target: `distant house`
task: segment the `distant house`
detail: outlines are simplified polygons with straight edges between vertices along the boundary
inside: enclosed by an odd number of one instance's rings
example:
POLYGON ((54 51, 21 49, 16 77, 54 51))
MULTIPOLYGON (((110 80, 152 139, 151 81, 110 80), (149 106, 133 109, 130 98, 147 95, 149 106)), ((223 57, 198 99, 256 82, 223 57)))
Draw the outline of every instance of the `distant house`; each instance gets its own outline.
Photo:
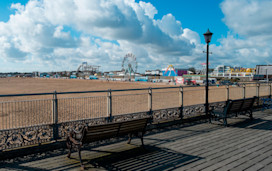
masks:
POLYGON ((46 77, 48 74, 49 73, 40 73, 40 77, 46 77))
POLYGON ((72 79, 76 79, 78 77, 75 75, 70 75, 71 80, 72 79))
POLYGON ((161 71, 157 69, 158 70, 147 70, 145 71, 145 75, 152 76, 159 76, 161 72, 161 71))

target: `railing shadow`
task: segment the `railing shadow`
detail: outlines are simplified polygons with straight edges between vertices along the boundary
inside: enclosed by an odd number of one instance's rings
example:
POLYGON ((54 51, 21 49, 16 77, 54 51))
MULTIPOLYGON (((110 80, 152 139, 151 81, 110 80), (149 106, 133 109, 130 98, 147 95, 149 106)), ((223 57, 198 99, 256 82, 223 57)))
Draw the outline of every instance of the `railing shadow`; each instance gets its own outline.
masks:
POLYGON ((19 157, 11 159, 4 160, 0 161, 0 171, 1 169, 10 170, 24 170, 43 171, 48 171, 53 169, 45 169, 48 167, 38 167, 34 165, 28 164, 30 162, 35 162, 40 161, 40 163, 44 163, 45 166, 46 164, 47 163, 42 161, 44 160, 60 156, 67 154, 67 150, 63 149, 58 149, 60 150, 49 151, 39 154, 34 154, 22 157, 19 157))
MULTIPOLYGON (((125 151, 116 153, 111 153, 111 155, 105 156, 87 161, 89 165, 90 163, 93 167, 102 168, 108 170, 169 170, 178 169, 178 168, 188 164, 202 159, 201 157, 184 154, 168 149, 151 146, 145 146, 145 149, 140 147, 125 151)), ((87 170, 91 168, 86 167, 87 170)))
POLYGON ((8 170, 24 170, 39 171, 50 171, 46 169, 37 168, 28 166, 25 166, 17 164, 6 164, 5 166, 1 167, 1 166, 0 164, 0 169, 3 168, 3 169, 8 170))
MULTIPOLYGON (((134 148, 129 150, 125 150, 120 152, 112 152, 97 150, 89 150, 92 151, 106 153, 110 153, 110 155, 99 157, 94 158, 90 160, 86 159, 83 160, 86 170, 95 168, 109 170, 169 170, 177 169, 183 166, 197 161, 204 158, 181 153, 165 148, 160 148, 146 145, 145 148, 139 147, 134 148)), ((15 170, 31 170, 35 171, 42 170, 40 171, 57 170, 65 170, 76 169, 80 167, 80 164, 77 157, 74 158, 72 162, 66 162, 72 159, 66 159, 65 150, 63 151, 53 152, 42 155, 26 157, 16 161, 0 162, 0 169, 15 170), (55 163, 63 163, 59 164, 55 165, 55 163), (35 162, 35 164, 32 163, 35 162)))
POLYGON ((193 121, 195 122, 185 123, 177 125, 167 126, 169 127, 158 128, 147 132, 146 136, 148 136, 143 139, 148 140, 155 140, 149 145, 156 145, 154 146, 160 145, 165 143, 174 142, 180 139, 183 139, 193 137, 198 135, 207 133, 212 132, 217 130, 222 129, 222 126, 212 124, 211 126, 207 127, 201 127, 201 129, 195 129, 192 127, 200 125, 204 123, 208 123, 205 121, 193 121), (148 137, 150 135, 152 135, 160 133, 166 133, 174 130, 182 130, 183 133, 177 136, 176 134, 171 136, 171 134, 167 135, 167 139, 160 139, 148 137))
POLYGON ((252 129, 267 130, 271 131, 272 129, 272 122, 271 120, 267 120, 258 118, 251 121, 247 120, 245 120, 237 123, 231 124, 230 123, 230 127, 235 127, 239 128, 252 129))

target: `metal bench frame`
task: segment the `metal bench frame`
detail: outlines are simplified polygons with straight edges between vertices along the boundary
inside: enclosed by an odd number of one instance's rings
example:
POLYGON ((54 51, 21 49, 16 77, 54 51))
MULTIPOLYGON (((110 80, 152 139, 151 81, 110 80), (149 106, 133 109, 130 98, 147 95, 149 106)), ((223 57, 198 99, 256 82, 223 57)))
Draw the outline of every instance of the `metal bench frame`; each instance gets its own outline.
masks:
POLYGON ((224 126, 227 126, 227 118, 229 118, 235 116, 237 117, 238 114, 246 115, 247 113, 252 121, 253 118, 253 116, 252 112, 254 103, 256 99, 256 97, 252 97, 254 98, 249 98, 234 100, 229 100, 226 102, 226 106, 221 110, 217 110, 213 109, 210 111, 212 119, 217 120, 223 119, 223 122, 224 126))
POLYGON ((262 111, 264 111, 266 109, 271 109, 272 107, 272 101, 271 97, 267 97, 269 98, 264 98, 260 99, 263 101, 262 107, 262 111))
POLYGON ((129 138, 127 143, 130 144, 132 136, 133 135, 135 135, 141 138, 141 142, 143 147, 144 147, 143 137, 146 131, 146 127, 149 121, 150 121, 150 117, 145 118, 137 119, 136 119, 125 121, 120 122, 110 123, 99 125, 89 126, 87 125, 83 127, 84 128, 79 131, 77 131, 73 130, 69 132, 66 143, 69 150, 67 157, 70 158, 72 149, 76 149, 78 152, 81 165, 81 168, 84 169, 84 166, 82 162, 81 155, 81 149, 83 144, 87 144, 93 142, 112 138, 116 137, 120 137, 128 135, 129 138))

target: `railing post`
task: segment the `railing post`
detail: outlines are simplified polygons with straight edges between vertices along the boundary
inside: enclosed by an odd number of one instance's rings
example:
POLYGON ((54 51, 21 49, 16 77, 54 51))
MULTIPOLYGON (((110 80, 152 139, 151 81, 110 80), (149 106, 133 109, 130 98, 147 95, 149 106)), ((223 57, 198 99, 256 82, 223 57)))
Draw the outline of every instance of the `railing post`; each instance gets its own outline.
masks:
POLYGON ((226 93, 227 100, 226 98, 227 102, 229 99, 229 85, 227 85, 226 88, 227 92, 226 93))
POLYGON ((269 97, 271 100, 271 91, 272 93, 271 87, 272 89, 271 82, 269 85, 269 97))
POLYGON ((59 139, 58 121, 58 104, 57 93, 58 92, 54 91, 52 102, 52 116, 53 132, 53 138, 56 142, 58 138, 59 139))
POLYGON ((246 86, 247 85, 243 84, 243 97, 245 100, 246 96, 246 86))
POLYGON ((182 120, 183 116, 183 104, 184 106, 183 97, 183 88, 184 87, 180 86, 179 91, 179 99, 180 113, 180 117, 182 120))
POLYGON ((258 99, 258 102, 257 104, 259 107, 260 103, 260 98, 259 100, 260 92, 260 84, 258 82, 256 85, 256 95, 258 99))
POLYGON ((112 93, 111 89, 108 90, 107 101, 107 113, 108 121, 111 122, 112 120, 112 93))
POLYGON ((152 90, 151 86, 148 90, 148 109, 150 116, 152 113, 152 90))

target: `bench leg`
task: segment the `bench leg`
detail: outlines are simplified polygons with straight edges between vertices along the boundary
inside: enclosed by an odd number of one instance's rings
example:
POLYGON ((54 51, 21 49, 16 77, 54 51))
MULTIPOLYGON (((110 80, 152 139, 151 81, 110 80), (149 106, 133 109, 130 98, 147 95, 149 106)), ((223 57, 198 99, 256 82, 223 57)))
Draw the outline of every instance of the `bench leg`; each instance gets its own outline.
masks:
POLYGON ((130 144, 131 142, 132 134, 130 132, 128 135, 129 138, 127 144, 130 144))
POLYGON ((67 157, 70 158, 71 154, 72 147, 73 146, 69 147, 69 151, 67 157))
POLYGON ((253 120, 253 113, 251 109, 249 112, 250 119, 253 120))
POLYGON ((72 149, 72 144, 67 137, 67 142, 66 143, 67 147, 69 150, 67 157, 70 158, 72 149))
POLYGON ((227 118, 223 118, 224 127, 225 125, 227 128, 227 118))
POLYGON ((212 115, 210 113, 209 118, 209 124, 213 123, 212 122, 212 115))
POLYGON ((81 169, 84 170, 84 166, 82 162, 81 153, 81 147, 82 146, 78 145, 78 152, 81 165, 81 169))
POLYGON ((212 124, 212 120, 216 120, 216 117, 213 111, 210 111, 209 120, 209 124, 212 124))
POLYGON ((141 140, 142 146, 144 147, 143 137, 144 133, 143 132, 139 132, 138 135, 138 136, 141 140))
POLYGON ((141 142, 143 147, 144 147, 143 136, 141 136, 141 142))

